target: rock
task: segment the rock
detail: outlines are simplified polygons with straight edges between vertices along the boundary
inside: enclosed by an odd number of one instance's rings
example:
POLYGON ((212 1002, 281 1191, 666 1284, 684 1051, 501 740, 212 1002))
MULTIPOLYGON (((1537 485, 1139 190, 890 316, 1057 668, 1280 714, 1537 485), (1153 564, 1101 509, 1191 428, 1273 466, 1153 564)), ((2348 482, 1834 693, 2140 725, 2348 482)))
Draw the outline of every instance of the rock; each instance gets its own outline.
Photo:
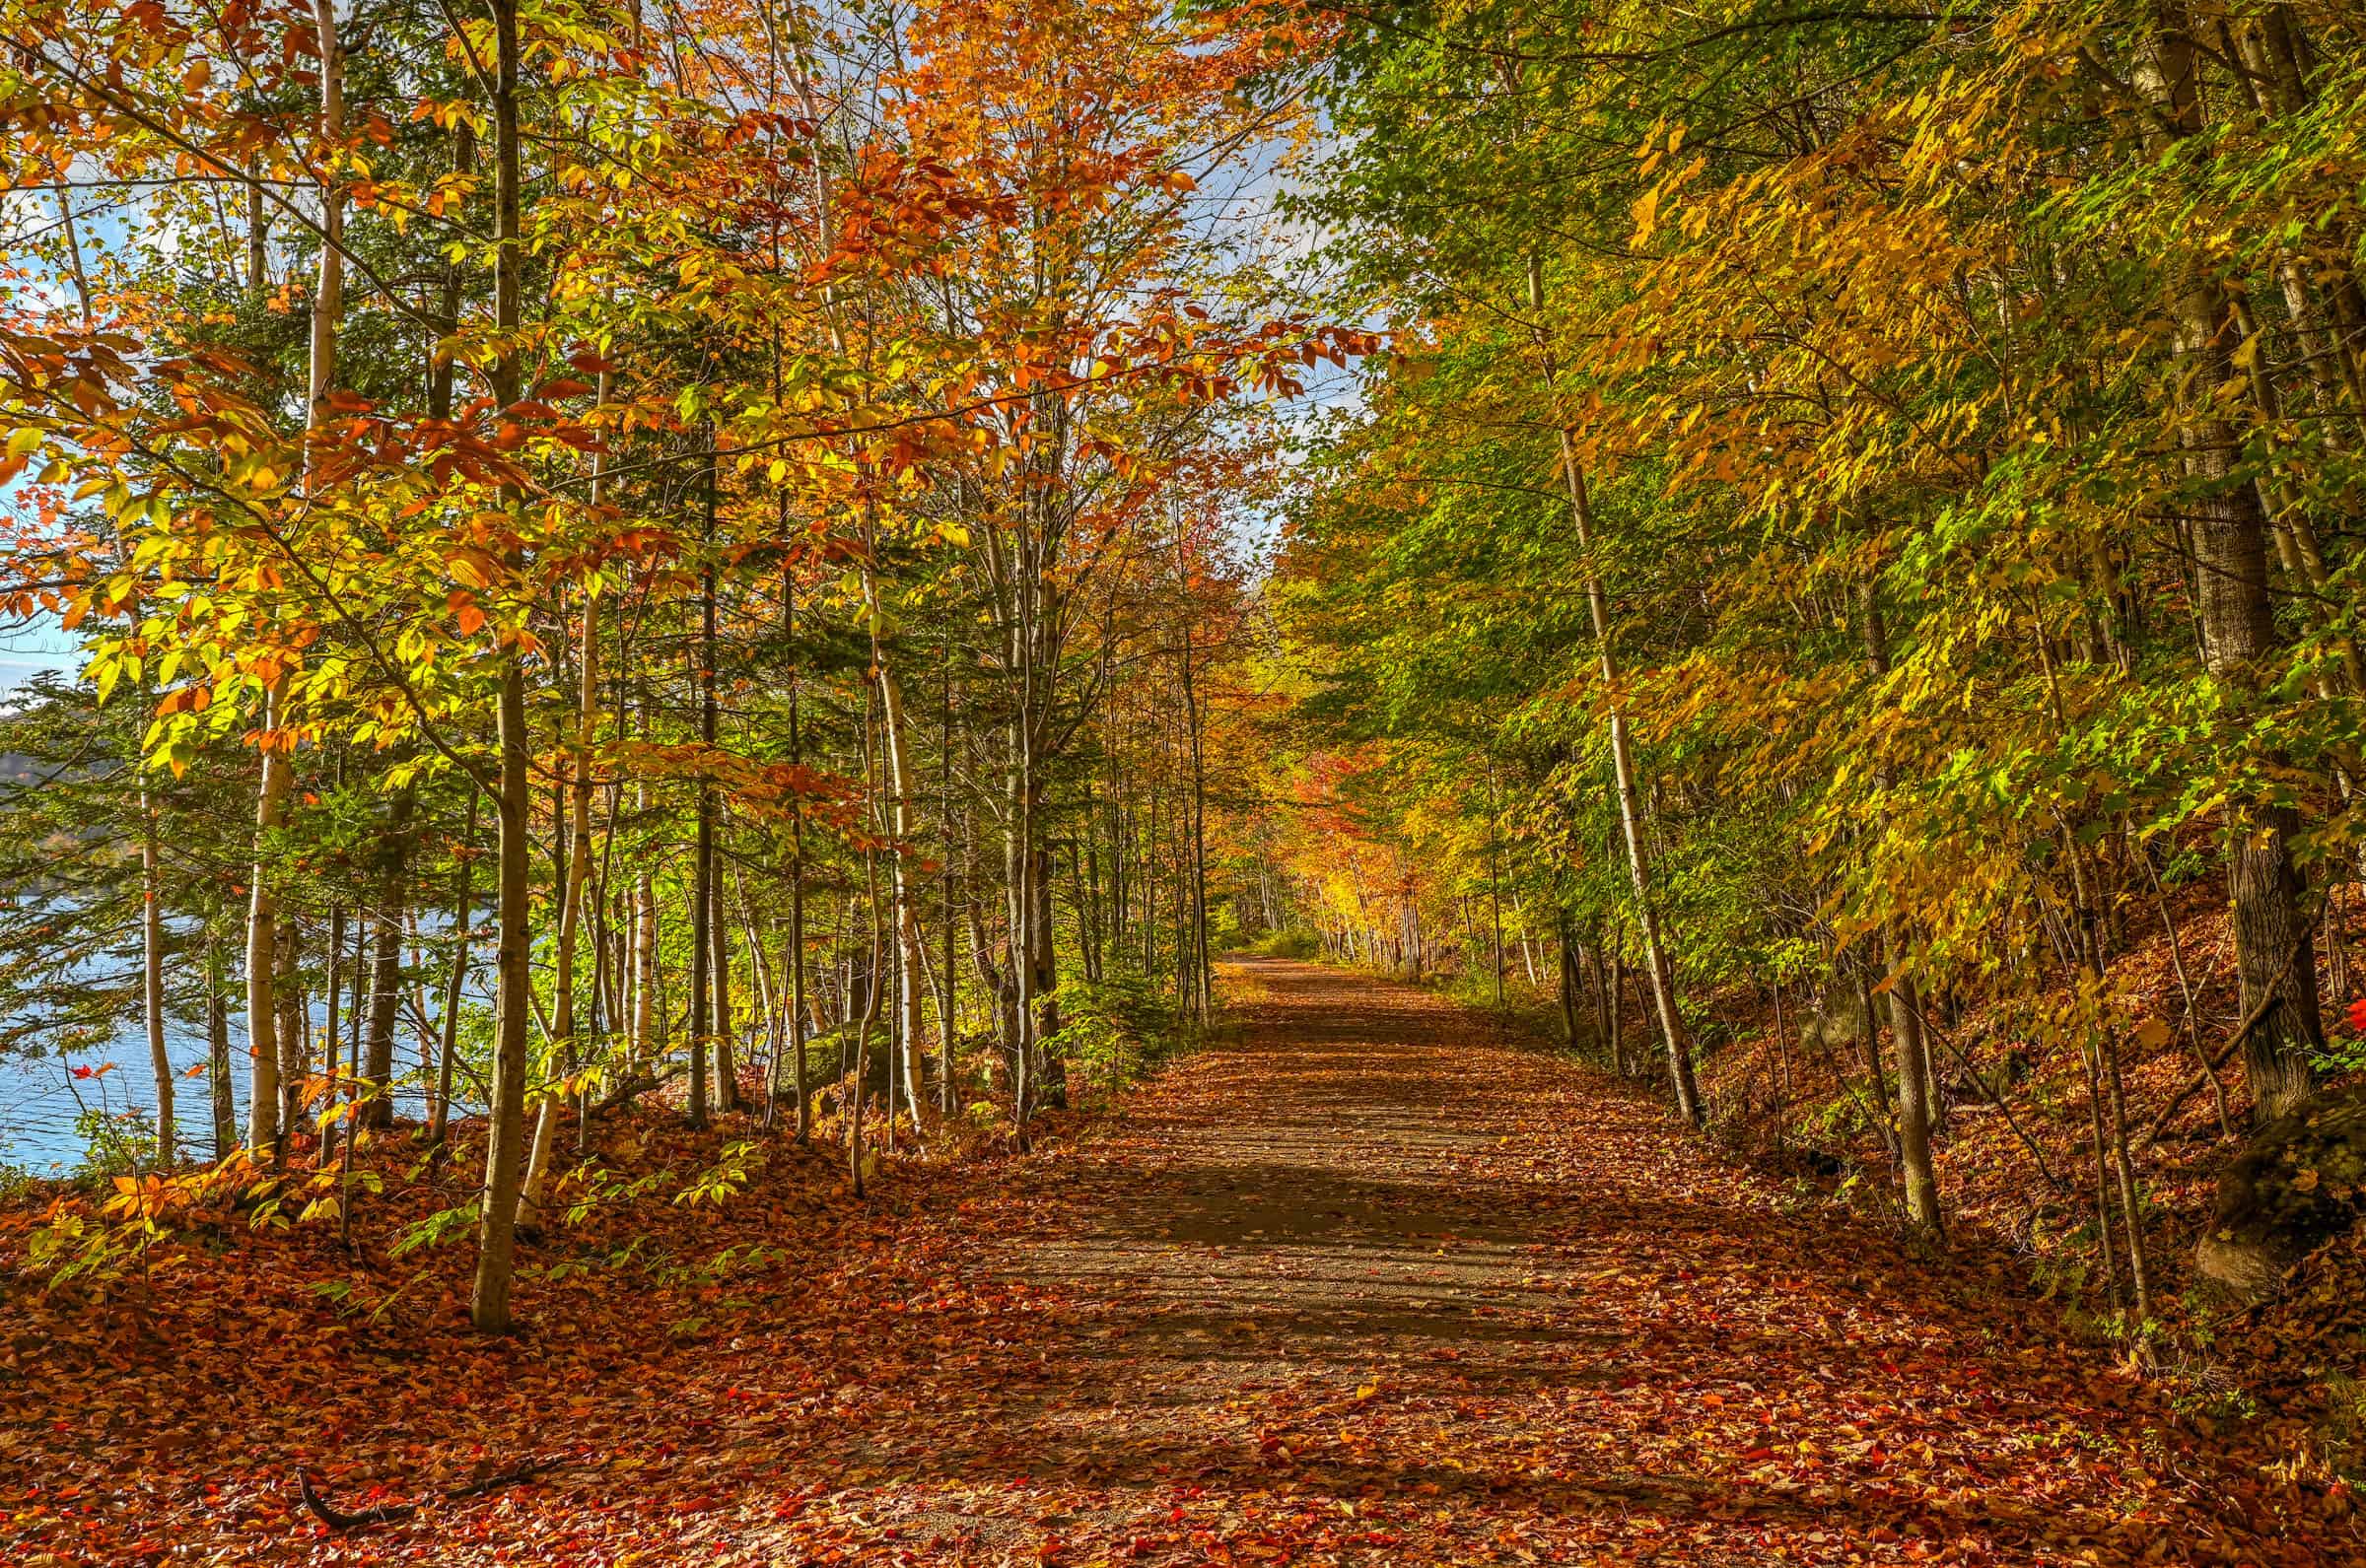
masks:
POLYGON ((1864 1027, 1864 1017, 1852 985, 1837 985, 1825 993, 1815 1010, 1801 1022, 1798 1041, 1802 1053, 1811 1056, 1819 1052, 1853 1052, 1858 1049, 1864 1027))
POLYGON ((2351 1227, 2366 1210, 2366 1085, 2314 1098, 2258 1132, 2220 1175, 2216 1212, 2195 1250, 2197 1271, 2245 1302, 2270 1294, 2287 1269, 2318 1245, 2351 1227))

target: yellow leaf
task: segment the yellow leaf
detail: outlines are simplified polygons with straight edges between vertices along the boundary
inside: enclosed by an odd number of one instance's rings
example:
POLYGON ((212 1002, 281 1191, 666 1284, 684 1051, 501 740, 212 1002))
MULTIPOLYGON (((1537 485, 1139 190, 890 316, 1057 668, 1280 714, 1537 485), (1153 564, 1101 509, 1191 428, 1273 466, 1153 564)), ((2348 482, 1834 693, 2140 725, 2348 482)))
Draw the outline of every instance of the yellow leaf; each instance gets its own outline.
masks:
POLYGON ((1655 228, 1659 194, 1658 187, 1646 192, 1634 203, 1633 210, 1636 225, 1634 240, 1637 245, 1648 239, 1655 228))

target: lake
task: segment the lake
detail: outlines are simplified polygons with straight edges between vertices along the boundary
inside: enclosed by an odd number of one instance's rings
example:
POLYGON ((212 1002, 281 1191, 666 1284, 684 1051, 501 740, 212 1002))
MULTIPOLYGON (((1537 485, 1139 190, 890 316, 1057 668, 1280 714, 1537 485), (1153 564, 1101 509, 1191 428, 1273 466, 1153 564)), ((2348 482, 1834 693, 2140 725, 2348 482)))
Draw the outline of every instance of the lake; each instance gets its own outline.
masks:
MULTIPOLYGON (((0 1163, 43 1178, 70 1175, 88 1152, 75 1125, 84 1108, 154 1113, 156 1095, 144 1025, 136 1019, 125 1024, 105 1045, 38 1058, 0 1057, 0 1163), (92 1076, 76 1077, 76 1068, 89 1068, 92 1076)), ((213 1152, 212 1088, 205 1073, 209 1051, 202 1031, 168 1023, 167 1047, 175 1071, 175 1125, 183 1152, 210 1158, 213 1152)), ((230 1021, 233 1095, 242 1133, 245 1126, 248 1063, 243 1005, 234 1004, 230 1021)), ((395 1048, 398 1073, 416 1080, 420 1061, 418 1030, 407 1016, 397 1023, 395 1048)), ((400 1115, 423 1115, 424 1101, 415 1082, 397 1088, 396 1103, 400 1115)), ((466 989, 467 999, 489 1006, 492 999, 478 984, 466 989)), ((312 1009, 315 1034, 325 1028, 325 1006, 312 1009)), ((490 974, 488 966, 472 965, 471 980, 490 974)), ((468 1108, 455 1083, 455 1111, 468 1108)))

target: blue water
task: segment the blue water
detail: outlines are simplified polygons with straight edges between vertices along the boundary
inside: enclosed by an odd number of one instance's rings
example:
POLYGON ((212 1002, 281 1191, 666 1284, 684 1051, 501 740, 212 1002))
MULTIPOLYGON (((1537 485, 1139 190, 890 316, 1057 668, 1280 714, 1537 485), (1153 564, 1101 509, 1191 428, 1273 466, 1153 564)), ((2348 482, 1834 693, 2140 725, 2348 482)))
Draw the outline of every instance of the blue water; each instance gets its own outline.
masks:
MULTIPOLYGON (((103 1047, 59 1057, 0 1059, 0 1162, 38 1176, 68 1175, 86 1151, 75 1125, 85 1108, 113 1112, 136 1110, 152 1119, 157 1098, 144 1028, 135 1022, 103 1047), (77 1079, 76 1067, 90 1068, 94 1076, 77 1079)), ((185 1076, 191 1067, 204 1067, 208 1051, 203 1035, 169 1027, 166 1045, 175 1068, 175 1128, 183 1149, 202 1156, 212 1153, 211 1084, 207 1078, 185 1076)), ((235 1014, 232 1027, 233 1092, 243 1129, 247 1102, 244 1031, 235 1014)))
MULTIPOLYGON (((105 1044, 43 1057, 0 1057, 0 1163, 38 1177, 70 1176, 88 1151, 75 1124, 86 1108, 110 1113, 136 1110, 152 1120, 157 1099, 144 1023, 135 1018, 126 1022, 105 1044), (77 1067, 90 1068, 90 1077, 76 1077, 77 1067)), ((174 1069, 175 1126, 182 1154, 207 1159, 213 1155, 212 1092, 204 1033, 168 1022, 167 1049, 174 1069)), ((417 1026, 406 1005, 396 1025, 397 1113, 418 1115, 424 1107, 417 1082, 421 1057, 417 1026)), ((243 1005, 233 1004, 230 1021, 232 1094, 242 1134, 245 1126, 249 1070, 243 1005)), ((490 1006, 480 980, 490 972, 481 964, 473 966, 465 1000, 490 1006)), ((327 1019, 324 1005, 314 1003, 312 1021, 316 1043, 327 1019)), ((341 1035, 350 1039, 350 1012, 341 1021, 341 1035)), ((441 1001, 439 985, 431 987, 431 1006, 441 1001)), ((465 1098, 463 1083, 455 1082, 455 1103, 465 1098)))

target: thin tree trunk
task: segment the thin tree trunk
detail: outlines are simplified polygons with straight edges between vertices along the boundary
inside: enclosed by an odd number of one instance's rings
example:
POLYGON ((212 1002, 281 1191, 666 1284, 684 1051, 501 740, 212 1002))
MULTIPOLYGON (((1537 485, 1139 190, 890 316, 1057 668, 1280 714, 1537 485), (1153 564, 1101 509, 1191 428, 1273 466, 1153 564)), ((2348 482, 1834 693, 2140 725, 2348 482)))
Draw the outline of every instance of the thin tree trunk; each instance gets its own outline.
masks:
POLYGON ((237 1118, 231 1077, 233 1070, 229 1033, 229 1011, 224 995, 225 982, 219 945, 210 921, 206 932, 204 961, 206 978, 205 1014, 215 1159, 226 1160, 238 1145, 237 1118))
POLYGON ((2112 1190, 2104 1117, 2104 1098, 2097 1058, 2097 1042, 2090 1038, 2082 1043, 2080 1053, 2089 1091, 2090 1128, 2095 1177, 2099 1246, 2115 1306, 2122 1304, 2124 1299, 2114 1238, 2112 1190))
POLYGON ((874 852, 867 850, 864 856, 870 935, 870 974, 859 1022, 848 1117, 848 1156, 853 1193, 858 1197, 865 1195, 864 1147, 864 1114, 870 1033, 878 1014, 882 988, 879 983, 880 966, 884 955, 878 909, 877 879, 874 852))
MULTIPOLYGON (((803 810, 800 797, 792 803, 791 912, 788 955, 791 991, 789 1046, 792 1057, 793 1087, 796 1098, 795 1138, 800 1148, 810 1144, 811 1091, 808 1079, 807 1051, 806 923, 805 897, 806 865, 803 810)), ((802 764, 801 712, 801 670, 792 672, 789 696, 789 757, 793 766, 802 764)), ((786 614, 793 634, 795 623, 794 587, 785 581, 784 592, 789 607, 786 614)))
MULTIPOLYGON (((283 1161, 284 1086, 281 1081, 280 998, 277 992, 277 914, 267 841, 280 825, 292 778, 292 738, 284 734, 289 671, 284 663, 267 687, 262 723, 262 758, 247 932, 246 973, 249 1049, 252 1061, 249 1143, 258 1158, 283 1161)), ((331 176, 322 181, 322 234, 311 325, 308 381, 308 486, 310 467, 309 436, 325 422, 336 374, 337 331, 342 315, 343 255, 340 246, 344 206, 343 187, 331 176)), ((343 66, 333 0, 313 0, 320 92, 320 140, 324 148, 334 148, 344 139, 343 66)), ((250 225, 250 264, 259 268, 260 243, 250 225)))
POLYGON ((1610 954, 1606 994, 1606 1011, 1608 1018, 1608 1038, 1616 1070, 1622 1076, 1632 1075, 1625 1038, 1623 989, 1626 978, 1626 972, 1623 949, 1614 944, 1610 954))
POLYGON ((1881 1142, 1893 1167, 1902 1165, 1902 1152, 1891 1108, 1886 1072, 1879 1048, 1878 1017, 1862 958, 1849 965, 1857 1004, 1860 1012, 1860 1043, 1864 1063, 1870 1079, 1872 1099, 1881 1142))
MULTIPOLYGON (((597 738, 599 676, 599 597, 596 580, 585 582, 578 640, 578 689, 567 794, 568 838, 573 846, 561 891, 553 962, 553 990, 550 1044, 562 1071, 574 1064, 576 963, 587 888, 593 859, 591 850, 592 754, 597 738)), ((538 1230, 552 1145, 564 1097, 563 1083, 553 1082, 542 1095, 519 1199, 517 1228, 527 1233, 538 1230)), ((594 454, 591 500, 595 511, 604 503, 604 456, 594 454)), ((604 404, 610 383, 609 374, 600 373, 597 399, 604 404)))
POLYGON ((1556 930, 1558 967, 1557 989, 1566 1042, 1573 1051, 1578 1044, 1578 1015, 1576 989, 1576 958, 1570 919, 1566 909, 1556 908, 1556 930))
MULTIPOLYGON (((324 1052, 321 1071, 327 1096, 333 1100, 339 1093, 339 1063, 340 1024, 344 1014, 341 991, 347 912, 341 903, 331 905, 324 981, 325 1006, 324 1052)), ((325 1164, 333 1152, 336 1125, 333 1120, 320 1127, 320 1139, 314 1155, 316 1169, 325 1164)), ((353 1075, 358 1075, 358 1057, 350 1058, 353 1075)))
POLYGON ((461 841, 455 847, 455 887, 453 905, 453 953, 448 976, 439 1022, 438 1057, 427 1130, 429 1145, 442 1150, 448 1137, 460 1003, 471 955, 472 874, 479 797, 472 789, 461 841))
POLYGON ((151 790, 144 782, 138 795, 141 820, 143 1019, 155 1084, 156 1102, 156 1164, 168 1169, 175 1162, 177 1129, 175 1118, 174 1075, 167 1045, 163 976, 164 960, 163 894, 157 806, 151 790))
POLYGON ((361 1125, 381 1128, 392 1125, 393 1110, 390 1086, 394 1071, 394 1034, 401 989, 402 909, 414 792, 404 785, 390 804, 384 857, 373 917, 373 953, 366 1037, 360 1070, 368 1097, 360 1119, 361 1125))
POLYGON ((2108 1035, 2099 1032, 2094 1043, 2103 1059, 2105 1085, 2111 1118, 2114 1168, 2127 1235, 2127 1249, 2134 1305, 2139 1323, 2152 1319, 2153 1310, 2139 1189, 2129 1149, 2123 1089, 2118 1053, 2108 1035))
POLYGON ((710 879, 709 934, 712 946, 711 981, 716 1106, 720 1112, 736 1112, 743 1108, 738 1088, 735 1038, 736 1014, 732 998, 729 923, 724 918, 722 877, 717 874, 710 879))
MULTIPOLYGON (((1559 450, 1578 545, 1585 559, 1584 581, 1601 681, 1610 707, 1608 725, 1620 818, 1644 944, 1646 966, 1678 1113, 1690 1125, 1700 1126, 1704 1119, 1689 1044, 1677 1002, 1672 964, 1663 939, 1659 914, 1653 894, 1649 854, 1643 841, 1632 744, 1612 646, 1606 590, 1595 562, 1590 502, 1582 466, 1566 425, 1557 425, 1559 450)), ((1541 320, 1544 305, 1541 265, 1533 254, 1528 264, 1529 303, 1541 320)), ((1547 386, 1553 377, 1548 356, 1547 386)))
POLYGON ((1188 744, 1189 776, 1189 802, 1187 820, 1191 875, 1189 893, 1194 963, 1194 981, 1190 1000, 1190 1015, 1204 1027, 1213 1011, 1213 986, 1208 945, 1206 890, 1204 738, 1201 706, 1198 698, 1189 575, 1182 548, 1181 530, 1177 530, 1178 581, 1183 597, 1181 620, 1182 695, 1188 744))
MULTIPOLYGON (((1899 1103, 1898 1154, 1909 1221, 1931 1238, 1943 1235, 1943 1220, 1931 1151, 1932 1075, 1922 1032, 1916 984, 1908 968, 1899 924, 1893 918, 1881 925, 1882 958, 1889 973, 1888 996, 1892 1017, 1892 1038, 1898 1065, 1899 1103)), ((1876 682, 1887 676, 1891 666, 1885 620, 1879 603, 1877 579, 1868 577, 1859 587, 1862 641, 1876 682)), ((1885 791, 1895 786, 1894 771, 1886 756, 1877 765, 1876 778, 1885 791)))
POLYGON ((891 885, 896 993, 890 1040, 896 1053, 894 1077, 901 1077, 907 1109, 917 1129, 928 1113, 919 1090, 925 1072, 920 1057, 922 1037, 921 949, 925 941, 919 908, 919 884, 908 863, 917 831, 904 697, 882 640, 885 621, 878 567, 875 508, 867 503, 863 511, 864 552, 861 577, 868 615, 872 678, 878 691, 889 837, 892 841, 891 885))
POLYGON ((1909 1221, 1933 1238, 1943 1235, 1943 1221, 1930 1143, 1930 1074, 1915 984, 1903 967, 1904 960, 1893 923, 1885 923, 1883 935, 1885 958, 1892 971, 1888 993, 1899 1085, 1899 1158, 1909 1221))
MULTIPOLYGON (((715 858, 715 802, 713 785, 702 770, 697 788, 693 885, 691 896, 691 962, 689 1015, 689 1088, 686 1121, 692 1128, 704 1128, 710 1120, 709 1048, 712 947, 710 927, 715 858)), ((712 556, 716 517, 718 477, 715 434, 710 429, 705 476, 705 501, 702 542, 705 547, 699 576, 701 617, 696 677, 701 740, 711 756, 717 740, 718 710, 715 689, 717 625, 716 573, 712 556)))
MULTIPOLYGON (((650 856, 643 854, 632 888, 630 1056, 635 1068, 655 1062, 663 1051, 661 1014, 658 1003, 660 913, 650 856)), ((635 783, 635 809, 637 818, 646 820, 652 806, 650 786, 644 777, 635 783)), ((644 739, 648 738, 655 726, 646 693, 642 704, 644 739)), ((795 733, 794 695, 792 728, 795 733)))
POLYGON ((1505 1000, 1504 951, 1498 852, 1495 839, 1496 821, 1490 815, 1489 869, 1491 904, 1494 1001, 1497 1011, 1502 1010, 1505 1000))
POLYGON ((945 857, 942 873, 943 988, 939 1005, 940 1073, 939 1087, 939 1115, 949 1115, 957 1108, 954 1083, 958 972, 957 968, 955 891, 952 833, 952 733, 953 680, 949 622, 945 640, 940 737, 940 818, 945 857))
MULTIPOLYGON (((1038 999, 1036 1037, 1040 1043, 1056 1037, 1063 1027, 1057 989, 1053 872, 1053 857, 1049 849, 1037 848, 1033 889, 1038 908, 1031 935, 1033 951, 1030 963, 1035 975, 1034 993, 1038 999)), ((1062 1111, 1069 1107, 1065 1057, 1045 1047, 1038 1062, 1042 1106, 1062 1111)), ((1182 924, 1183 890, 1177 886, 1178 925, 1182 924)))
POLYGON ((309 1006, 301 982, 299 934, 295 920, 283 915, 275 926, 272 961, 276 976, 273 986, 276 1007, 275 1033, 279 1052, 280 1121, 284 1135, 274 1165, 283 1164, 299 1125, 310 1049, 307 1033, 309 1006))
MULTIPOLYGON (((530 1012, 529 747, 522 653, 514 646, 502 648, 499 658, 497 984, 495 1041, 477 1266, 472 1286, 471 1318, 481 1332, 507 1332, 512 1325, 516 1209, 522 1172, 530 1012)), ((518 0, 488 0, 496 45, 492 96, 495 138, 494 237, 496 257, 494 325, 501 347, 493 377, 494 402, 504 410, 519 401, 521 374, 516 345, 522 313, 521 138, 518 92, 521 55, 518 0)), ((514 546, 503 566, 513 579, 522 579, 525 564, 514 546)), ((504 504, 516 509, 522 499, 508 486, 504 504)))

